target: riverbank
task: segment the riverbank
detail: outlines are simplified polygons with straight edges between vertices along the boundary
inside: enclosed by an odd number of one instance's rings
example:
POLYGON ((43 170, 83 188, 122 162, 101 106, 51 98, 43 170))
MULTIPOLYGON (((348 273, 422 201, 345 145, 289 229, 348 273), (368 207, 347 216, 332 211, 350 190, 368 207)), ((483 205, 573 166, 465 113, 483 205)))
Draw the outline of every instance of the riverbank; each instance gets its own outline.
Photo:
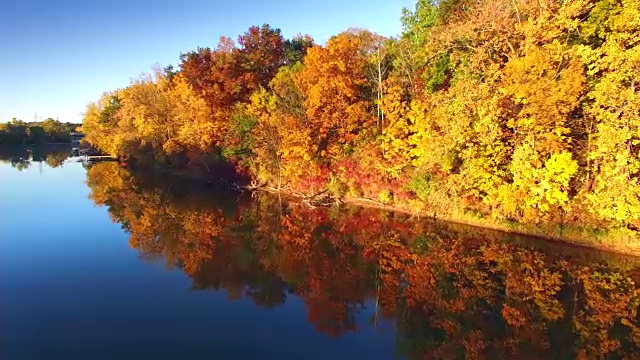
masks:
MULTIPOLYGON (((589 248, 607 252, 640 257, 640 234, 630 229, 602 229, 573 226, 565 226, 551 225, 547 227, 530 225, 521 223, 495 220, 477 217, 467 213, 452 212, 448 214, 420 210, 410 206, 401 204, 386 204, 376 200, 366 198, 345 196, 337 197, 331 196, 327 190, 322 190, 312 194, 306 194, 292 191, 286 188, 280 189, 268 186, 250 185, 238 185, 232 182, 225 182, 230 190, 238 190, 256 192, 262 191, 282 195, 311 207, 328 207, 342 204, 372 208, 411 215, 417 218, 437 220, 470 226, 482 229, 489 229, 511 234, 536 238, 542 241, 559 242, 585 248, 589 248)), ((155 166, 154 171, 182 178, 186 180, 209 183, 222 183, 221 179, 211 179, 210 175, 191 171, 170 169, 155 166)))
MULTIPOLYGON (((458 214, 448 215, 418 211, 407 206, 382 203, 373 199, 350 197, 334 198, 332 203, 326 202, 321 206, 330 206, 334 204, 344 204, 378 209, 387 211, 404 213, 420 218, 426 218, 470 226, 478 228, 494 230, 510 234, 531 237, 544 241, 560 242, 577 246, 615 253, 640 257, 640 239, 637 233, 628 229, 607 230, 568 226, 560 228, 547 228, 519 223, 513 223, 494 221, 489 219, 475 218, 467 214, 458 214)), ((308 200, 309 196, 285 190, 268 187, 248 188, 244 188, 251 191, 264 191, 286 195, 303 201, 308 200)))

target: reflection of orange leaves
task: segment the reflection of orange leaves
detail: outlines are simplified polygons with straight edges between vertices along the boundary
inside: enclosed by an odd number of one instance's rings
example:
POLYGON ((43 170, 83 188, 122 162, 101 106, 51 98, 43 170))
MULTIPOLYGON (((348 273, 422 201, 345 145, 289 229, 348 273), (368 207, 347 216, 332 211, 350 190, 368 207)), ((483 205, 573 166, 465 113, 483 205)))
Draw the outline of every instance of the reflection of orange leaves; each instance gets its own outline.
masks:
POLYGON ((419 306, 433 301, 436 288, 436 279, 433 273, 433 270, 428 261, 422 257, 414 264, 405 268, 406 279, 409 283, 405 291, 408 303, 412 306, 419 306))
POLYGON ((431 321, 432 326, 439 328, 443 330, 447 336, 451 337, 455 336, 459 334, 461 330, 461 325, 457 322, 452 319, 442 319, 436 318, 431 321))
POLYGON ((577 360, 588 360, 589 358, 586 350, 584 349, 579 349, 577 353, 577 360))
POLYGON ((472 360, 473 359, 482 359, 482 352, 487 345, 483 339, 483 330, 474 330, 467 335, 464 340, 464 344, 466 351, 466 359, 472 360))
POLYGON ((620 273, 614 272, 603 272, 603 269, 596 269, 585 267, 576 271, 576 276, 584 288, 584 295, 585 307, 578 312, 573 321, 578 334, 590 353, 603 355, 616 353, 620 350, 621 344, 619 340, 611 337, 611 330, 619 323, 627 329, 632 335, 631 340, 637 340, 637 335, 640 331, 640 322, 637 318, 637 305, 640 298, 640 290, 632 279, 620 273))
POLYGON ((640 327, 637 311, 640 290, 629 274, 603 265, 585 266, 575 259, 499 241, 499 237, 480 235, 474 230, 471 234, 438 224, 426 224, 398 214, 381 216, 370 210, 343 211, 337 217, 322 209, 311 210, 301 206, 270 201, 268 197, 249 203, 240 202, 230 214, 211 204, 175 200, 164 187, 148 189, 136 183, 130 173, 107 164, 96 164, 87 173, 95 202, 109 204, 113 219, 123 222, 131 232, 130 244, 146 257, 164 257, 170 265, 179 264, 199 287, 227 290, 232 299, 250 295, 261 306, 284 300, 286 288, 292 288, 307 306, 309 320, 321 331, 334 336, 356 328, 355 316, 366 299, 376 299, 376 316, 394 318, 401 337, 421 345, 413 355, 417 358, 443 358, 460 357, 482 359, 485 354, 506 357, 538 358, 548 356, 556 329, 574 333, 577 356, 624 358, 626 345, 639 341, 640 327), (425 345, 424 333, 433 329, 445 335, 443 340, 432 339, 425 345))
POLYGON ((355 330, 356 328, 353 305, 344 300, 337 298, 335 299, 320 297, 309 297, 305 299, 308 307, 308 317, 311 322, 314 323, 319 331, 325 332, 330 336, 335 336, 341 334, 346 331, 355 330))
POLYGON ((527 323, 527 320, 519 310, 506 304, 504 304, 502 308, 501 315, 502 313, 503 318, 509 325, 517 328, 523 326, 527 323))

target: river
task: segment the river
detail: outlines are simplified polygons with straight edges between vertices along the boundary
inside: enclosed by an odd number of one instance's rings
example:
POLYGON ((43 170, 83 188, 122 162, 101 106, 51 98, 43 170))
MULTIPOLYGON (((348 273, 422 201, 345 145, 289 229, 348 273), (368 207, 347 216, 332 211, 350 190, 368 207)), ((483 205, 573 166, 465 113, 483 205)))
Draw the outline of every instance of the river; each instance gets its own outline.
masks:
POLYGON ((415 218, 405 215, 354 207, 311 209, 271 194, 238 194, 212 185, 204 186, 157 175, 135 174, 113 162, 88 165, 67 158, 64 150, 49 153, 0 151, 0 359, 302 359, 640 359, 640 263, 639 259, 490 231, 415 218))

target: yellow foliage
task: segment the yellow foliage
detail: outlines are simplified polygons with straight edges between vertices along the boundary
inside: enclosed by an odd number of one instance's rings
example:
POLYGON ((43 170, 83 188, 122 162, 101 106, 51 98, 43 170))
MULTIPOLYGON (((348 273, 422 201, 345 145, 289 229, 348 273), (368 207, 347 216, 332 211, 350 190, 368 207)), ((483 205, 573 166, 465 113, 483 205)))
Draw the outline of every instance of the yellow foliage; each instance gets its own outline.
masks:
POLYGON ((503 84, 501 92, 515 103, 519 110, 513 114, 508 124, 514 130, 516 138, 528 137, 532 139, 534 148, 544 154, 555 151, 567 149, 570 115, 578 106, 580 98, 585 89, 586 81, 580 62, 572 57, 571 53, 554 43, 546 47, 531 45, 525 46, 525 55, 508 62, 505 70, 503 84))
POLYGON ((258 173, 263 175, 261 180, 266 181, 274 179, 279 188, 289 181, 295 181, 303 175, 313 175, 315 167, 312 160, 314 147, 311 138, 311 130, 304 126, 304 120, 295 116, 296 112, 291 110, 291 106, 280 106, 284 103, 291 105, 292 101, 291 96, 297 91, 291 77, 289 70, 282 70, 270 84, 271 93, 262 87, 251 96, 251 102, 248 106, 249 113, 258 118, 258 122, 253 131, 254 141, 253 151, 255 155, 255 164, 258 173))
MULTIPOLYGON (((277 48, 267 69, 259 52, 250 57, 226 39, 217 51, 200 50, 190 54, 177 73, 158 73, 136 81, 88 106, 83 125, 87 141, 107 153, 149 158, 181 165, 195 158, 219 159, 218 154, 261 180, 279 186, 291 186, 295 183, 323 183, 328 173, 338 173, 331 166, 346 161, 364 172, 347 181, 352 190, 375 197, 382 193, 385 201, 424 201, 421 207, 529 222, 547 221, 562 225, 579 219, 597 226, 640 227, 640 0, 592 0, 550 1, 528 0, 435 1, 419 0, 415 13, 408 10, 403 18, 405 32, 400 39, 385 39, 365 31, 352 30, 333 37, 325 45, 297 50, 302 61, 291 66, 277 48)), ((521 309, 505 310, 512 315, 521 309)))
POLYGON ((383 155, 385 159, 390 161, 392 165, 385 169, 387 173, 395 177, 399 177, 402 170, 412 163, 411 151, 413 147, 409 142, 409 138, 411 134, 411 128, 407 116, 409 111, 408 106, 403 99, 404 91, 399 85, 393 85, 387 89, 381 102, 381 110, 385 115, 385 125, 382 132, 381 141, 380 145, 383 151, 383 155))
POLYGON ((599 28, 594 28, 593 32, 604 39, 603 45, 596 48, 582 47, 580 53, 590 75, 599 77, 589 95, 591 103, 587 110, 588 119, 593 126, 593 132, 590 136, 588 146, 590 166, 589 170, 593 175, 592 191, 586 195, 586 200, 592 212, 602 219, 614 221, 619 223, 636 222, 640 219, 640 145, 640 57, 640 0, 625 0, 616 4, 615 11, 605 18, 599 28))
POLYGON ((561 208, 569 202, 569 183, 578 170, 578 165, 569 152, 554 153, 542 164, 541 159, 541 154, 534 149, 529 143, 525 143, 514 151, 511 172, 513 176, 513 183, 500 186, 500 193, 501 199, 506 216, 512 216, 520 211, 525 221, 538 221, 543 219, 553 206, 561 208))

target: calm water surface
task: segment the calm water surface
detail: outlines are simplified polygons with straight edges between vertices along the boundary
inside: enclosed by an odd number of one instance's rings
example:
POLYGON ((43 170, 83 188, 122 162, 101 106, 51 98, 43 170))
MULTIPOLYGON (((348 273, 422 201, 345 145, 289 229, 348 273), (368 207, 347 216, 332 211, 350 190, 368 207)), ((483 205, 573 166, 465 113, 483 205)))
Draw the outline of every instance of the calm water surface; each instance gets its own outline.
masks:
POLYGON ((635 259, 449 225, 418 220, 402 215, 355 208, 311 210, 266 194, 250 197, 161 177, 147 178, 111 163, 102 163, 87 167, 58 155, 0 153, 0 359, 228 359, 514 359, 640 359, 640 318, 637 312, 640 301, 640 263, 635 259))

